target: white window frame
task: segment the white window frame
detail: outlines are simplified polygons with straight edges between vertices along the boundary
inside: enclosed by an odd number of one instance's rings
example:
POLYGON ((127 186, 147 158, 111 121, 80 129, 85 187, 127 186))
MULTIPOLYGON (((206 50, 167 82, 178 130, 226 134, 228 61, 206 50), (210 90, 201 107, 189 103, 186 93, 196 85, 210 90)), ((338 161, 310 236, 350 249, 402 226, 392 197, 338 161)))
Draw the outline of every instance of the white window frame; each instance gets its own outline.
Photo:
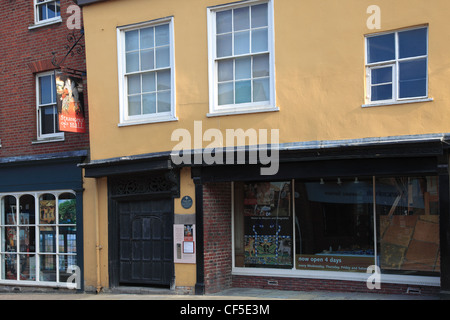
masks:
MULTIPOLYGON (((18 218, 20 210, 18 205, 21 196, 26 195, 33 196, 35 201, 35 224, 23 224, 35 229, 35 252, 28 254, 35 255, 35 274, 36 280, 21 280, 20 277, 16 280, 10 279, 2 279, 4 265, 0 256, 0 284, 30 285, 48 287, 62 287, 70 289, 76 289, 77 284, 73 282, 60 281, 60 265, 59 256, 72 256, 77 258, 79 247, 76 252, 59 252, 59 233, 60 227, 72 227, 79 228, 78 224, 59 224, 59 207, 58 203, 59 197, 63 194, 70 194, 74 195, 77 201, 76 194, 73 190, 50 190, 52 191, 24 192, 0 193, 0 207, 5 196, 13 196, 16 200, 15 217, 18 218), (39 200, 41 196, 48 194, 55 196, 55 210, 56 220, 54 224, 41 224, 39 218, 39 200), (40 279, 40 258, 46 255, 56 256, 56 265, 55 267, 56 281, 44 281, 40 279), (41 252, 39 235, 41 227, 55 227, 55 252, 41 252)), ((19 265, 20 261, 18 257, 23 254, 27 254, 26 252, 21 252, 19 244, 19 233, 16 231, 16 252, 9 252, 3 251, 3 247, 0 246, 1 255, 10 253, 16 255, 16 271, 20 270, 19 265)), ((0 227, 1 225, 0 236, 4 239, 3 229, 7 227, 11 227, 20 228, 21 224, 10 225, 2 224, 0 219, 0 227)), ((3 209, 2 206, 0 213, 3 209)))
MULTIPOLYGON (((208 62, 209 84, 209 110, 208 117, 216 116, 262 112, 279 111, 278 107, 276 107, 275 79, 274 34, 274 17, 273 0, 247 0, 234 3, 207 8, 208 42, 208 62), (269 63, 269 84, 270 100, 267 102, 256 102, 224 105, 218 106, 218 95, 217 62, 223 58, 216 57, 216 12, 256 5, 264 3, 268 3, 268 45, 269 63)), ((234 55, 222 59, 233 59, 234 58, 259 55, 261 53, 248 53, 250 54, 234 55)))
POLYGON ((432 101, 429 97, 428 89, 429 85, 428 81, 429 77, 428 71, 429 49, 429 29, 427 25, 410 28, 401 29, 394 31, 385 32, 366 35, 365 38, 365 58, 366 80, 366 86, 365 103, 362 107, 380 106, 385 105, 399 104, 419 102, 432 101), (401 62, 418 60, 425 59, 427 63, 426 82, 426 94, 423 96, 403 98, 399 98, 399 65, 401 62), (427 35, 426 43, 427 47, 426 55, 417 56, 405 58, 399 58, 399 45, 398 36, 399 32, 409 31, 418 29, 426 29, 427 35), (377 36, 386 35, 389 34, 395 34, 395 58, 391 60, 372 63, 368 63, 368 39, 377 36), (371 97, 372 81, 371 83, 373 69, 377 69, 392 66, 392 99, 372 101, 371 97))
MULTIPOLYGON (((49 141, 53 141, 58 140, 56 141, 64 140, 64 132, 60 131, 55 133, 45 134, 42 133, 41 112, 41 107, 54 106, 57 114, 57 100, 53 103, 47 104, 40 104, 40 90, 39 79, 40 77, 52 75, 53 77, 53 83, 52 90, 56 90, 55 76, 56 76, 54 71, 47 72, 36 74, 35 82, 36 92, 36 110, 37 132, 37 142, 49 141)), ((56 123, 54 123, 55 128, 59 128, 58 119, 58 113, 56 119, 56 123)), ((55 93, 56 96, 56 91, 55 93)), ((53 97, 53 92, 52 95, 53 97)))
POLYGON ((34 4, 34 19, 35 25, 31 27, 30 28, 43 26, 55 23, 60 22, 62 21, 61 14, 58 16, 41 20, 39 20, 39 10, 38 8, 43 5, 45 5, 49 3, 60 2, 60 0, 46 0, 42 2, 38 2, 38 0, 33 0, 34 4))
MULTIPOLYGON (((176 106, 175 67, 175 63, 174 28, 174 21, 173 17, 169 17, 150 21, 126 26, 117 27, 118 62, 119 96, 119 127, 123 126, 162 122, 173 121, 177 121, 176 112, 176 106), (147 27, 153 27, 165 24, 169 24, 170 67, 163 69, 170 69, 171 73, 171 111, 162 113, 138 115, 132 116, 128 116, 128 92, 125 53, 125 32, 140 29, 147 27)), ((148 71, 137 71, 129 74, 140 74, 148 71)), ((152 71, 162 70, 155 67, 152 71)))

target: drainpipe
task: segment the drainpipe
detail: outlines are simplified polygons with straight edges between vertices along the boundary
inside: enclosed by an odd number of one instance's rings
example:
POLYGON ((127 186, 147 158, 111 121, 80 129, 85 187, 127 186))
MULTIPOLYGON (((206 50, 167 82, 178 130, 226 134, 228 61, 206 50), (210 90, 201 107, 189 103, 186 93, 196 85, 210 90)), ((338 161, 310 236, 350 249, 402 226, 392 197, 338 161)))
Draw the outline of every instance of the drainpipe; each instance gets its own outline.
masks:
POLYGON ((96 293, 100 293, 102 289, 101 282, 101 264, 100 251, 102 247, 100 243, 100 236, 99 225, 100 227, 99 218, 99 203, 98 199, 99 195, 99 180, 101 179, 96 178, 96 184, 95 205, 95 224, 96 246, 96 270, 97 276, 96 293))
POLYGON ((196 274, 195 295, 205 295, 204 272, 204 239, 203 216, 203 186, 200 178, 193 175, 193 178, 195 186, 195 202, 196 208, 195 212, 196 228, 196 274))

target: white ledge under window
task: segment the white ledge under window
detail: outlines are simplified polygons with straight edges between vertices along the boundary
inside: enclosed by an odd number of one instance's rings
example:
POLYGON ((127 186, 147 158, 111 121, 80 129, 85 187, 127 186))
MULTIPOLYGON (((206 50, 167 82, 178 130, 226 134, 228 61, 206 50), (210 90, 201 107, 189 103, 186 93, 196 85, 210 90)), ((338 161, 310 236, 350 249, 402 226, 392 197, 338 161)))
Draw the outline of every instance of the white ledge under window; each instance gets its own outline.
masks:
POLYGON ((274 112, 279 111, 279 108, 270 106, 270 107, 245 108, 240 108, 240 107, 221 109, 208 113, 207 112, 207 117, 224 116, 230 115, 249 114, 267 112, 274 112))
POLYGON ((136 125, 147 124, 157 123, 174 121, 178 121, 178 118, 173 116, 164 116, 162 117, 156 117, 139 119, 131 120, 126 120, 118 124, 118 127, 123 127, 136 125))
MULTIPOLYGON (((236 267, 232 269, 232 275, 253 276, 280 277, 295 278, 323 279, 324 280, 338 280, 351 281, 366 282, 373 273, 359 273, 353 272, 331 271, 298 270, 294 269, 280 269, 276 270, 272 269, 256 268, 248 268, 236 267)), ((429 286, 440 286, 440 277, 406 275, 384 274, 380 274, 380 282, 382 287, 384 283, 399 284, 420 285, 429 286)))
POLYGON ((433 98, 420 98, 418 99, 406 100, 390 101, 386 101, 382 102, 382 101, 375 103, 363 104, 362 107, 371 107, 384 106, 395 105, 406 104, 415 103, 428 102, 433 101, 433 98))
POLYGON ((65 141, 65 139, 64 135, 59 136, 44 138, 40 138, 36 140, 34 140, 30 143, 35 144, 47 143, 56 142, 60 142, 65 141))
POLYGON ((55 18, 49 19, 39 22, 38 22, 34 24, 29 26, 28 28, 29 30, 54 24, 62 22, 62 18, 61 17, 57 17, 55 18))

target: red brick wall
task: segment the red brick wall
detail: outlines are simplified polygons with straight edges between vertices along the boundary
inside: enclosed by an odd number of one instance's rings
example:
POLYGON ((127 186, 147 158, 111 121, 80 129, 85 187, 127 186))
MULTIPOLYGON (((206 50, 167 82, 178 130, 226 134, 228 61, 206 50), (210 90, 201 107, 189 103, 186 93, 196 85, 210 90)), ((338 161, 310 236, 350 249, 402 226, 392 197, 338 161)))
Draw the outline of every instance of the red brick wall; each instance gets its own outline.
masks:
POLYGON ((212 183, 203 185, 203 190, 204 230, 204 253, 205 293, 213 293, 231 287, 231 269, 232 265, 231 238, 231 183, 212 183))
MULTIPOLYGON (((0 157, 6 157, 61 152, 84 149, 88 149, 89 141, 88 134, 65 133, 65 141, 48 143, 32 144, 37 138, 35 71, 50 71, 53 66, 50 62, 52 58, 52 52, 57 52, 59 59, 67 52, 66 45, 68 45, 67 36, 73 30, 69 30, 66 25, 67 18, 73 13, 66 14, 67 6, 74 4, 73 0, 61 0, 61 12, 62 22, 29 30, 29 26, 34 24, 34 14, 33 1, 6 0, 0 2, 0 139, 1 143, 0 152, 0 157)), ((80 55, 69 56, 63 66, 79 70, 86 70, 84 54, 80 55)), ((86 83, 84 80, 85 116, 88 120, 88 113, 86 83)))
POLYGON ((273 277, 234 276, 232 277, 232 287, 251 288, 300 291, 320 291, 343 292, 375 293, 378 294, 407 294, 409 288, 419 292, 423 295, 435 294, 439 294, 440 290, 440 287, 395 284, 381 283, 380 289, 368 289, 366 282, 333 280, 297 278, 273 277))

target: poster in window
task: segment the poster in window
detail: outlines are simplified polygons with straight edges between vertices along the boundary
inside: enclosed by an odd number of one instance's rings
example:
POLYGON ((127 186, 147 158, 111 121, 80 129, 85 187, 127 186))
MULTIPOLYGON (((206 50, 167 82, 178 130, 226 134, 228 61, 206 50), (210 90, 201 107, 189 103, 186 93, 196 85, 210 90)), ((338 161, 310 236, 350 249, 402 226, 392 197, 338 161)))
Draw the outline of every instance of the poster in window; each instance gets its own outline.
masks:
POLYGON ((244 188, 244 264, 248 266, 292 267, 292 226, 291 203, 291 186, 290 182, 257 182, 255 183, 245 183, 244 188))
POLYGON ((54 224, 56 219, 55 208, 55 200, 41 200, 40 203, 40 223, 43 224, 54 224))
POLYGON ((84 118, 83 93, 83 86, 82 79, 65 74, 57 73, 55 77, 56 81, 57 104, 58 108, 59 130, 62 131, 69 132, 84 133, 86 129, 85 116, 84 118))

